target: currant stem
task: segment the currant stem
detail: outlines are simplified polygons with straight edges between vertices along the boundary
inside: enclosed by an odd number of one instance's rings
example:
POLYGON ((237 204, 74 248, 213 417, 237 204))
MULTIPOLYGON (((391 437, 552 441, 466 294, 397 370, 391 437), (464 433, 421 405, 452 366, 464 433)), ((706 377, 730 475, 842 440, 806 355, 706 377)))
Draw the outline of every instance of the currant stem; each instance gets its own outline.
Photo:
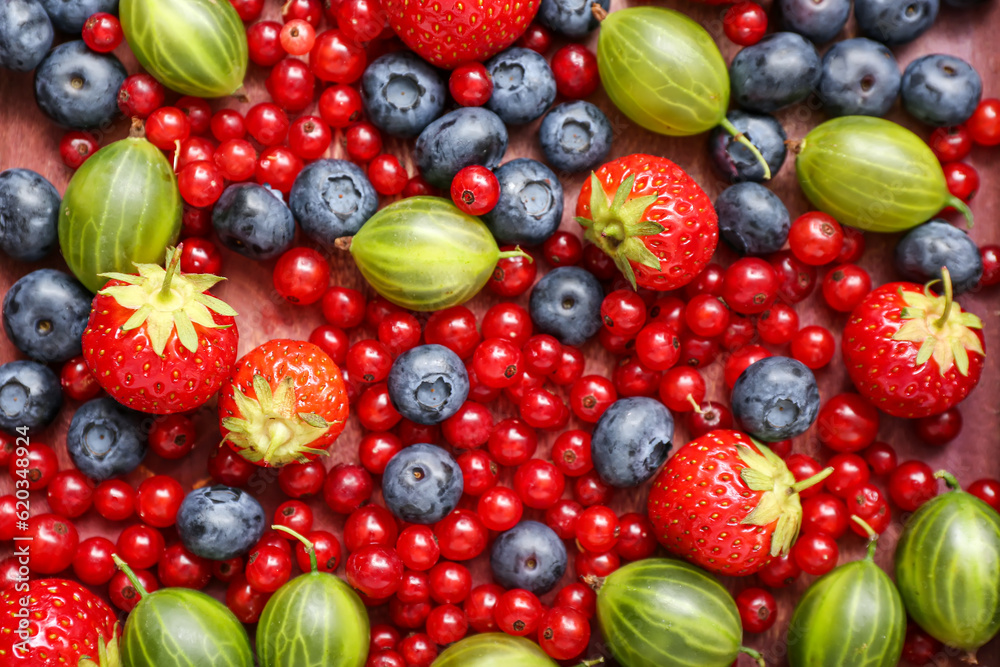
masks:
POLYGON ((517 245, 514 250, 510 251, 503 251, 499 253, 498 258, 499 259, 514 257, 522 257, 527 259, 529 263, 533 263, 533 257, 529 254, 524 251, 517 245))
POLYGON ((145 138, 144 122, 141 118, 132 116, 130 130, 129 134, 130 138, 145 138))
POLYGON ((703 411, 691 393, 688 393, 686 397, 687 401, 693 406, 693 411, 697 414, 703 414, 703 411))
POLYGON ((271 528, 289 534, 302 543, 310 559, 311 572, 318 572, 318 563, 314 543, 293 529, 280 525, 272 525, 271 528))
POLYGON ((823 470, 808 478, 801 481, 797 482, 790 487, 793 492, 798 493, 813 486, 822 481, 832 474, 834 471, 834 467, 828 467, 823 470))
POLYGON ((340 237, 335 240, 334 244, 337 249, 349 251, 351 249, 352 241, 352 237, 348 236, 343 236, 345 237, 340 237))
POLYGON ((608 12, 601 7, 598 3, 594 2, 591 5, 591 12, 598 22, 602 22, 603 20, 607 18, 608 12))
POLYGON ((865 558, 867 560, 872 561, 877 547, 878 535, 866 521, 855 515, 851 515, 850 519, 863 528, 869 537, 869 541, 865 558))
POLYGON ((590 574, 582 576, 581 580, 595 592, 599 591, 605 581, 605 577, 600 577, 590 574))
POLYGON ((935 478, 944 480, 950 491, 960 490, 961 486, 955 477, 949 472, 945 470, 940 470, 934 473, 935 478))
POLYGON ((127 577, 140 596, 140 598, 146 597, 148 593, 139 580, 133 571, 117 554, 113 553, 112 556, 113 560, 116 565, 127 577))
POLYGON ((770 168, 767 162, 757 147, 750 142, 743 133, 738 131, 734 125, 727 118, 723 118, 719 125, 732 135, 737 142, 747 147, 761 165, 764 172, 764 180, 770 180, 772 176, 770 168))
POLYGON ((934 326, 942 329, 947 322, 952 308, 954 296, 952 282, 950 278, 950 273, 946 266, 941 266, 942 283, 944 288, 945 302, 945 307, 941 317, 934 322, 934 326))
POLYGON ((970 208, 964 201, 953 195, 949 195, 946 199, 946 203, 959 211, 966 219, 968 228, 972 228, 974 223, 973 216, 970 208))
POLYGON ((598 658, 584 660, 575 667, 591 667, 594 665, 603 664, 605 659, 601 656, 597 657, 598 658))
POLYGON ((762 655, 757 651, 748 647, 740 646, 739 652, 747 655, 754 659, 760 667, 766 667, 766 663, 762 655))

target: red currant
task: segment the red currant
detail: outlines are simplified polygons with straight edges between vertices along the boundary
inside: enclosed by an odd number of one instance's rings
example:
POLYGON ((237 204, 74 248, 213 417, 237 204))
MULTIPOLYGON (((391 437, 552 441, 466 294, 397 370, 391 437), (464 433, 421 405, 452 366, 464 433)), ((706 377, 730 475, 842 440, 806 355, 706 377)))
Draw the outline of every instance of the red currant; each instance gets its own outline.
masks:
POLYGON ((744 631, 752 633, 760 633, 768 631, 774 624, 777 619, 777 603, 772 593, 757 587, 751 587, 743 590, 736 596, 735 600, 744 631))
POLYGON ((472 576, 468 568, 458 563, 446 562, 439 562, 430 571, 431 598, 439 604, 459 604, 468 597, 472 588, 472 576))
POLYGON ((491 170, 479 165, 471 165, 462 169, 457 173, 452 181, 450 191, 452 200, 459 209, 470 215, 477 216, 484 215, 493 209, 499 200, 500 192, 499 183, 491 170))
POLYGON ((146 138, 157 147, 163 150, 171 150, 176 148, 176 144, 185 140, 190 136, 191 128, 189 119, 181 110, 175 107, 160 107, 153 111, 149 116, 145 124, 146 138))
MULTIPOLYGON (((140 600, 140 594, 124 572, 119 571, 114 575, 109 583, 109 597, 113 605, 126 612, 130 612, 140 600)), ((159 588, 158 582, 152 573, 144 569, 134 569, 134 575, 146 593, 152 593, 159 588)))
POLYGON ((802 301, 812 293, 816 282, 816 268, 801 261, 789 250, 783 250, 771 255, 770 263, 777 275, 780 285, 778 291, 778 297, 787 303, 794 304, 802 301))
POLYGON ((849 453, 843 453, 834 456, 827 461, 827 466, 833 468, 833 472, 826 478, 825 485, 828 491, 839 498, 846 499, 855 486, 868 482, 870 477, 870 471, 864 459, 860 455, 849 453))
POLYGON ((523 514, 523 503, 514 491, 505 487, 495 486, 481 495, 478 502, 476 512, 487 529, 497 531, 505 531, 514 527, 520 520, 523 514))
POLYGON ((575 535, 577 542, 582 548, 592 552, 603 552, 611 550, 617 544, 620 533, 620 528, 617 515, 610 509, 601 505, 595 505, 585 509, 577 519, 575 527, 575 535))
POLYGON ((226 593, 226 605, 242 623, 256 623, 271 594, 252 588, 243 574, 239 573, 228 585, 226 593))
POLYGON ((741 374, 751 365, 761 360, 772 356, 768 350, 758 345, 748 345, 734 351, 726 360, 724 366, 724 382, 731 391, 741 374))
POLYGON ((597 597, 592 588, 584 584, 578 582, 574 582, 565 586, 558 591, 552 603, 552 607, 569 607, 581 612, 588 619, 593 618, 596 614, 596 607, 597 597))
POLYGON ((306 55, 312 48, 315 42, 316 35, 315 28, 307 21, 300 19, 294 19, 285 23, 280 32, 279 39, 281 46, 289 55, 298 56, 306 55))
POLYGON ((735 312, 746 315, 760 313, 766 310, 774 300, 778 292, 779 284, 778 277, 773 268, 766 261, 753 257, 745 257, 736 261, 727 269, 722 282, 721 295, 729 307, 735 312))
MULTIPOLYGON (((869 482, 855 486, 847 498, 848 511, 851 515, 855 515, 866 522, 876 533, 881 534, 887 529, 891 521, 891 514, 884 493, 875 486, 869 482)), ((855 533, 863 537, 868 537, 867 531, 855 522, 851 520, 850 527, 855 533)))
POLYGON ((1000 246, 993 244, 979 246, 983 265, 983 272, 978 285, 980 287, 991 287, 1000 283, 1000 246))
POLYGON ((280 469, 278 473, 278 480, 279 486, 284 494, 292 498, 308 497, 317 493, 323 488, 326 474, 325 468, 319 460, 305 463, 290 463, 280 469))
POLYGON ((690 436, 695 439, 713 430, 730 429, 733 425, 733 419, 732 412, 725 406, 713 400, 701 403, 699 409, 687 412, 687 424, 690 436))
POLYGON ((514 589, 506 592, 499 598, 494 612, 498 628, 509 635, 518 636, 524 636, 532 634, 538 627, 544 612, 544 607, 535 594, 523 589, 514 589))
POLYGON ((937 495, 937 480, 931 467, 922 461, 912 460, 900 463, 889 476, 888 487, 889 494, 893 501, 899 508, 909 512, 917 510, 921 505, 937 495))
POLYGON ((533 327, 531 318, 527 309, 514 303, 504 302, 491 307, 483 316, 481 328, 483 339, 498 338, 509 340, 519 348, 523 347, 532 334, 533 327))
POLYGON ((441 553, 436 536, 430 526, 412 525, 403 530, 399 535, 396 545, 396 550, 406 567, 412 570, 423 571, 431 569, 438 561, 441 553))
POLYGON ((952 127, 938 127, 931 133, 928 144, 935 155, 941 163, 955 162, 965 159, 971 151, 973 143, 970 131, 963 125, 952 127))
POLYGON ((830 571, 836 566, 839 555, 839 549, 834 538, 823 533, 802 533, 791 548, 791 555, 801 570, 811 575, 820 576, 830 571))
POLYGON ((178 587, 189 588, 198 590, 207 586, 212 577, 212 568, 211 561, 192 554, 182 544, 178 542, 165 549, 157 567, 157 576, 161 584, 165 587, 178 587))
POLYGON ((770 588, 775 589, 784 588, 794 583, 797 578, 801 574, 801 570, 793 558, 790 554, 783 554, 771 559, 763 569, 759 571, 758 576, 763 583, 770 588))
POLYGON ((65 165, 73 169, 79 168, 99 147, 97 140, 92 134, 82 131, 68 131, 62 137, 59 147, 60 155, 65 165))
POLYGON ((400 194, 404 189, 408 181, 408 176, 406 170, 394 155, 386 154, 381 154, 372 159, 368 166, 368 177, 377 193, 382 195, 391 196, 400 194))
POLYGON ((980 186, 980 178, 976 169, 970 165, 960 162, 953 162, 942 165, 948 189, 950 194, 965 202, 969 202, 974 197, 980 186))
POLYGON ((515 472, 513 483, 516 492, 526 506, 536 509, 546 509, 555 503, 562 495, 565 488, 565 478, 562 472, 551 463, 540 459, 532 459, 520 465, 515 472))
POLYGON ((836 351, 836 342, 829 330, 824 327, 816 325, 810 325, 798 330, 791 339, 790 351, 793 358, 801 362, 811 369, 816 370, 825 366, 830 363, 836 351))
POLYGON ((178 173, 178 188, 184 200, 192 206, 201 207, 208 207, 213 205, 219 198, 225 188, 225 183, 222 173, 214 163, 207 160, 202 160, 185 165, 178 173))
POLYGON ((124 38, 121 24, 116 16, 103 12, 98 12, 90 16, 83 25, 82 34, 82 39, 91 50, 100 53, 109 53, 119 46, 124 38))
POLYGON ((645 514, 630 512, 619 517, 620 536, 615 549, 620 556, 633 561, 651 557, 657 548, 657 542, 654 527, 645 514))
POLYGON ((551 67, 555 80, 558 93, 564 97, 571 99, 581 99, 589 96, 596 90, 599 84, 599 77, 597 59, 593 52, 579 44, 569 44, 556 51, 551 60, 551 67))
POLYGON ((580 656, 586 649, 590 640, 591 630, 587 617, 579 611, 571 607, 556 606, 544 613, 540 620, 538 627, 538 640, 541 647, 549 656, 557 660, 568 660, 580 656))
POLYGON ((869 446, 877 437, 879 426, 879 414, 875 407, 860 395, 852 393, 846 393, 833 396, 821 407, 817 419, 817 434, 823 444, 838 452, 856 452, 869 446))
POLYGON ((789 232, 789 243, 791 251, 800 261, 813 266, 821 266, 835 261, 843 245, 843 232, 841 226, 833 217, 821 212, 812 211, 802 215, 793 222, 789 232))
POLYGON ((343 536, 345 545, 349 552, 354 552, 364 545, 373 544, 389 547, 395 546, 398 535, 396 520, 388 510, 378 505, 367 505, 352 512, 345 521, 343 536))
POLYGON ((316 78, 305 63, 296 58, 289 57, 281 60, 272 68, 265 81, 266 89, 276 104, 283 109, 292 112, 301 112, 312 103, 315 95, 316 83, 316 78))
POLYGON ((942 446, 952 441, 960 434, 963 423, 962 414, 955 406, 943 412, 915 420, 914 425, 917 437, 926 444, 937 446, 942 446))
POLYGON ((115 551, 115 545, 107 538, 97 536, 81 541, 75 553, 72 564, 75 576, 84 584, 90 586, 98 586, 108 583, 117 571, 117 567, 112 557, 115 551))
POLYGON ((303 168, 303 161, 289 149, 283 146, 277 146, 266 149, 259 157, 255 171, 255 180, 262 185, 268 185, 285 195, 289 193, 296 177, 303 168))
POLYGON ((967 487, 967 491, 989 505, 995 510, 1000 511, 1000 481, 990 478, 983 478, 975 481, 967 487))
MULTIPOLYGON (((813 457, 800 453, 795 453, 787 456, 784 460, 787 467, 797 482, 802 481, 814 476, 822 471, 823 467, 813 457)), ((822 491, 823 485, 819 484, 815 484, 800 491, 799 495, 802 500, 818 494, 822 491)))
POLYGON ((177 515, 185 496, 184 488, 173 477, 166 475, 155 475, 144 480, 137 489, 135 503, 137 514, 142 521, 151 526, 159 528, 166 528, 175 524, 177 515))
POLYGON ((850 312, 858 305, 871 290, 872 285, 870 275, 862 268, 854 264, 842 264, 829 271, 823 280, 822 289, 824 299, 828 306, 839 312, 850 312))
POLYGON ((994 146, 1000 144, 1000 99, 988 98, 981 101, 972 115, 965 124, 974 143, 983 146, 994 146))
POLYGON ((538 53, 543 54, 548 51, 552 41, 552 37, 549 31, 545 27, 538 23, 532 22, 516 43, 518 46, 532 50, 538 53))
POLYGON ((370 499, 373 491, 373 480, 367 470, 360 465, 340 463, 333 467, 327 474, 323 489, 324 500, 330 509, 339 514, 349 514, 355 511, 370 499))
POLYGON ((104 518, 111 521, 123 521, 134 514, 134 492, 127 482, 117 479, 103 481, 95 488, 93 498, 93 505, 99 515, 104 518))
POLYGON ((230 181, 240 182, 245 181, 254 176, 258 157, 257 151, 250 142, 243 139, 231 139, 222 143, 213 155, 213 160, 223 176, 230 181))
MULTIPOLYGON (((93 503, 94 483, 77 469, 68 469, 56 473, 52 478, 47 487, 47 497, 50 509, 55 513, 70 519, 78 518, 89 510, 93 503)), ((10 507, 11 512, 7 516, 13 517, 15 507, 10 507)))
POLYGON ((545 511, 545 523, 562 539, 575 539, 576 529, 576 523, 584 508, 582 504, 572 499, 560 499, 545 511))
POLYGON ((723 29, 728 39, 738 46, 750 46, 758 43, 766 33, 768 24, 767 15, 763 8, 755 2, 745 0, 732 5, 725 13, 723 19, 723 29))
POLYGON ((118 92, 117 101, 118 106, 124 116, 145 119, 154 111, 163 105, 166 94, 166 88, 149 74, 139 73, 128 76, 124 81, 118 92))
POLYGON ((840 498, 828 493, 822 492, 808 498, 802 502, 802 533, 816 532, 826 534, 838 540, 847 530, 849 519, 845 502, 840 498))
POLYGON ((897 465, 897 456, 895 451, 891 445, 883 442, 875 442, 864 450, 864 456, 866 461, 871 469, 873 474, 877 476, 883 476, 893 471, 897 465))
POLYGON ((150 526, 139 524, 126 527, 119 535, 116 545, 116 553, 132 568, 148 569, 156 565, 165 549, 165 541, 161 532, 150 526))
POLYGON ((272 67, 285 56, 285 52, 281 45, 280 38, 282 24, 272 21, 262 21, 250 25, 247 29, 247 37, 249 56, 250 61, 262 67, 272 67))
POLYGON ((192 237, 185 240, 183 247, 179 248, 181 252, 180 269, 183 273, 200 273, 217 275, 221 272, 222 264, 222 253, 216 244, 208 239, 199 237, 192 237))
POLYGON ((12 480, 26 480, 28 491, 44 490, 59 470, 59 463, 54 449, 48 445, 38 442, 31 442, 26 446, 27 453, 25 457, 11 457, 8 463, 8 472, 12 480))
POLYGON ((683 413, 698 409, 700 405, 704 400, 706 392, 706 385, 702 376, 696 369, 684 366, 672 368, 665 372, 661 379, 658 394, 661 401, 673 412, 683 413))

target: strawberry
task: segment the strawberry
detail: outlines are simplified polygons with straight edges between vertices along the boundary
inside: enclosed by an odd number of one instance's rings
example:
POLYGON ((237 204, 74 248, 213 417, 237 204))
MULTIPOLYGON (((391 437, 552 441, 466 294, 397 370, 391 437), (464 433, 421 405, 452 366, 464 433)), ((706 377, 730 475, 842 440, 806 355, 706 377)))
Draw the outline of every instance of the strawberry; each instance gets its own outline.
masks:
POLYGON ((383 0, 382 4, 392 28, 407 46, 434 66, 451 69, 464 62, 485 60, 505 49, 516 41, 524 32, 538 11, 540 0, 526 0, 512 3, 504 0, 383 0))
POLYGON ((673 455, 655 479, 648 501, 648 515, 655 528, 657 539, 670 551, 711 572, 736 576, 753 574, 763 568, 772 557, 787 553, 799 532, 802 514, 798 492, 819 482, 833 471, 831 467, 798 483, 781 458, 743 433, 731 430, 714 430, 688 443, 673 455))
POLYGON ((677 165, 664 158, 641 154, 632 154, 604 164, 582 186, 577 203, 577 221, 586 228, 585 237, 609 255, 631 284, 657 290, 673 290, 689 283, 710 260, 718 241, 718 219, 712 202, 696 182, 677 165))
POLYGON ((842 349, 847 370, 857 390, 879 409, 893 416, 918 418, 941 413, 965 399, 978 382, 983 370, 985 354, 981 319, 965 311, 952 299, 952 288, 947 269, 943 268, 944 296, 937 295, 930 288, 937 280, 925 286, 907 282, 889 283, 871 291, 850 315, 842 336, 842 349))
POLYGON ((104 601, 76 582, 60 579, 44 579, 19 583, 5 588, 0 596, 0 664, 4 667, 115 667, 119 666, 116 615, 104 601), (21 617, 23 610, 27 610, 28 618, 21 617))
POLYGON ((218 403, 220 426, 225 442, 249 461, 261 466, 282 466, 288 463, 312 460, 327 450, 342 432, 348 413, 346 388, 339 368, 318 346, 307 342, 277 339, 269 341, 252 350, 239 360, 231 378, 221 390, 218 403))
POLYGON ((179 271, 181 252, 179 248, 167 250, 166 268, 151 264, 136 264, 137 275, 115 273, 101 274, 111 279, 94 297, 90 318, 82 338, 84 359, 100 385, 116 400, 132 409, 155 414, 169 414, 187 411, 204 404, 219 388, 228 376, 236 358, 238 334, 234 319, 236 313, 229 305, 209 294, 208 290, 224 278, 206 274, 184 274, 179 271))

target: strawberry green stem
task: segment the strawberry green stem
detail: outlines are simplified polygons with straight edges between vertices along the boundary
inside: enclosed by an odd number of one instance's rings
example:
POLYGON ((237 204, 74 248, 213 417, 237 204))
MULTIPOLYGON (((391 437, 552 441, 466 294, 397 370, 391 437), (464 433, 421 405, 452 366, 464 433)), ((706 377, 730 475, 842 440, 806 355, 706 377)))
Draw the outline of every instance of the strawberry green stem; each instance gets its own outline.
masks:
POLYGON ((878 535, 868 523, 856 515, 851 515, 851 520, 863 528, 869 537, 869 541, 865 558, 867 560, 872 561, 877 547, 878 535))
POLYGON ((762 655, 757 651, 748 647, 740 646, 739 652, 747 655, 754 659, 760 667, 766 667, 766 664, 762 655))
POLYGON ((289 534, 302 543, 310 559, 311 572, 318 572, 318 563, 314 543, 296 531, 283 525, 272 525, 271 528, 289 534))
POLYGON ((796 493, 801 493, 801 491, 805 490, 824 480, 833 473, 834 469, 833 467, 828 467, 823 470, 808 478, 798 482, 791 486, 792 491, 796 493))
POLYGON ((179 270, 179 266, 183 244, 182 243, 172 250, 168 251, 172 253, 165 268, 165 273, 160 291, 157 298, 164 303, 172 300, 171 289, 172 280, 179 270))
POLYGON ((960 490, 960 485, 956 478, 949 472, 945 470, 940 470, 933 474, 935 478, 944 480, 950 491, 960 490))
POLYGON ((514 257, 522 257, 527 259, 531 264, 533 261, 533 257, 529 254, 524 251, 517 245, 514 250, 510 251, 503 251, 499 253, 498 258, 499 259, 509 258, 514 257))
POLYGON ((970 208, 964 201, 953 195, 949 195, 945 200, 948 205, 958 210, 966 219, 968 228, 972 228, 974 223, 973 216, 970 208))
POLYGON ((945 303, 945 308, 940 318, 933 323, 937 328, 943 328, 948 321, 952 308, 954 296, 952 282, 950 278, 950 273, 946 266, 941 266, 942 281, 944 289, 945 303))
POLYGON ((765 180, 770 180, 772 176, 770 168, 767 162, 757 147, 725 117, 720 121, 720 126, 732 135, 737 142, 745 146, 753 155, 762 166, 765 180))
POLYGON ((132 569, 116 554, 112 553, 112 558, 118 569, 125 573, 126 576, 141 598, 146 597, 148 593, 139 580, 132 569))

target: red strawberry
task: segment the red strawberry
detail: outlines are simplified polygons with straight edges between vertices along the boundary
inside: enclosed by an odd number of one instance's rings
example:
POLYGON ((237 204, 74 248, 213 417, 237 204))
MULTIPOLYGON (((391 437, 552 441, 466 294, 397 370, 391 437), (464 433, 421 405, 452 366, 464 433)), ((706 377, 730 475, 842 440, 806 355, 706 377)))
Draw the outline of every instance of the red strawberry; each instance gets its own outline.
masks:
POLYGON ((718 219, 712 202, 696 182, 677 165, 664 158, 641 154, 632 154, 604 164, 582 186, 577 203, 577 221, 586 228, 585 237, 608 254, 632 284, 656 290, 673 290, 690 282, 710 260, 718 241, 718 219))
POLYGON ((8 586, 0 595, 0 662, 3 667, 115 667, 119 664, 115 614, 104 601, 76 582, 59 579, 44 579, 8 586), (28 612, 27 619, 20 616, 25 608, 28 612))
POLYGON ((325 452, 341 433, 348 415, 348 404, 345 384, 339 368, 318 346, 307 342, 277 339, 269 341, 250 351, 238 362, 232 377, 219 393, 218 412, 224 440, 247 460, 261 466, 282 466, 288 463, 312 460, 325 452))
POLYGON ((655 528, 657 539, 671 552, 711 572, 736 576, 753 574, 763 568, 772 557, 787 553, 799 532, 802 514, 798 492, 821 481, 834 470, 829 468, 799 483, 782 460, 769 449, 739 431, 715 430, 690 442, 673 454, 655 480, 648 501, 648 515, 655 528))
POLYGON ((945 294, 940 296, 931 291, 930 287, 908 282, 889 283, 870 292, 851 314, 842 334, 842 349, 847 370, 857 390, 879 409, 893 416, 915 418, 938 414, 961 402, 978 383, 983 369, 985 355, 981 320, 972 313, 965 312, 952 299, 952 291, 947 269, 943 269, 945 294))
POLYGON ((84 359, 99 383, 114 399, 131 408, 147 413, 168 414, 187 411, 203 404, 214 395, 228 375, 236 358, 238 334, 234 319, 236 312, 224 302, 210 295, 207 291, 224 278, 203 274, 183 274, 179 272, 180 249, 167 250, 167 269, 153 264, 137 264, 138 275, 113 273, 103 274, 111 279, 93 300, 91 315, 82 339, 84 359))
POLYGON ((482 61, 500 52, 515 42, 524 32, 538 11, 540 0, 525 0, 511 3, 507 0, 381 0, 392 28, 407 46, 434 66, 450 69, 466 61, 482 61))

